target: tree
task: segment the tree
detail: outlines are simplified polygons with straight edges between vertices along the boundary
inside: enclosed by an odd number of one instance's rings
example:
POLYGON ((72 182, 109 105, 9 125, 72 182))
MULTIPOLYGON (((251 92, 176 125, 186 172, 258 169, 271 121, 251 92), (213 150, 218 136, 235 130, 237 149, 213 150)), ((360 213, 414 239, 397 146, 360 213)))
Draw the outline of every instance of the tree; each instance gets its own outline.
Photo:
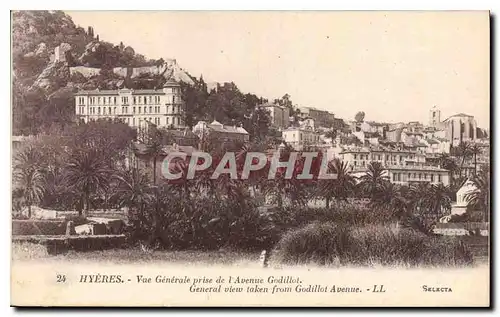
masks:
POLYGON ((469 151, 470 153, 470 155, 472 155, 474 159, 474 175, 478 174, 477 173, 477 155, 481 155, 482 151, 481 152, 481 147, 476 143, 472 144, 469 151))
POLYGON ((431 185, 428 191, 424 193, 425 197, 425 204, 431 213, 439 218, 443 213, 451 209, 451 197, 450 188, 447 186, 445 186, 441 183, 435 185, 431 185))
POLYGON ((460 142, 460 143, 456 149, 455 152, 458 157, 461 157, 461 160, 459 172, 459 178, 463 177, 462 176, 462 174, 463 166, 467 158, 470 157, 471 153, 471 146, 469 143, 465 142, 460 142))
POLYGON ((440 154, 439 159, 439 166, 444 169, 448 170, 449 172, 450 183, 452 182, 454 173, 458 170, 458 167, 454 159, 444 152, 443 154, 440 154))
POLYGON ((371 201, 381 200, 380 194, 384 191, 384 185, 389 181, 388 177, 385 171, 380 162, 371 162, 367 167, 367 171, 365 175, 361 176, 359 185, 362 192, 370 197, 371 201))
POLYGON ((465 200, 471 205, 483 209, 484 213, 483 221, 489 221, 490 205, 490 173, 489 166, 483 166, 478 173, 472 180, 476 189, 470 193, 465 195, 465 200))
POLYGON ((15 185, 21 192, 23 198, 28 209, 28 217, 31 217, 31 208, 32 204, 40 202, 45 191, 45 179, 38 162, 38 153, 33 146, 29 146, 16 156, 14 166, 14 175, 15 185))
POLYGON ((153 161, 153 184, 156 185, 157 165, 157 161, 160 156, 163 152, 163 142, 162 144, 163 137, 162 133, 154 125, 150 124, 149 132, 150 136, 149 141, 147 144, 147 153, 153 161))
POLYGON ((203 120, 206 116, 206 107, 208 95, 207 86, 202 77, 200 77, 199 81, 196 81, 194 85, 186 84, 188 83, 180 82, 181 92, 181 97, 184 103, 184 107, 183 120, 187 126, 191 129, 196 124, 198 120, 203 120))
POLYGON ((358 123, 364 122, 363 121, 365 117, 365 112, 361 111, 360 111, 356 113, 355 117, 355 121, 358 123))
POLYGON ((354 178, 349 174, 348 169, 348 165, 337 158, 336 158, 329 163, 329 173, 335 173, 338 177, 335 179, 331 179, 319 180, 318 185, 318 194, 326 199, 326 208, 329 208, 330 202, 333 197, 339 200, 345 200, 354 192, 356 183, 354 178))
MULTIPOLYGON (((80 192, 85 212, 84 216, 87 216, 88 212, 90 209, 90 198, 92 194, 102 194, 108 189, 113 173, 106 161, 102 156, 100 152, 93 149, 87 149, 83 150, 75 150, 70 156, 64 170, 65 176, 64 181, 68 187, 80 192)), ((80 210, 78 215, 82 215, 82 211, 80 210)))

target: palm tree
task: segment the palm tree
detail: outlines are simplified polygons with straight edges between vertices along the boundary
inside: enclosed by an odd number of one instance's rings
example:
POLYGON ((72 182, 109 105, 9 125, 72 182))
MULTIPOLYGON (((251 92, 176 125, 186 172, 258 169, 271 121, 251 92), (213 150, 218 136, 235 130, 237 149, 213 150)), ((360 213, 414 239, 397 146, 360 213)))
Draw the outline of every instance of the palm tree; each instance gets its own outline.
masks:
POLYGON ((436 185, 432 185, 429 189, 426 194, 425 200, 426 200, 425 204, 429 211, 431 212, 439 218, 443 211, 449 211, 451 208, 451 195, 449 186, 445 186, 441 183, 436 185))
POLYGON ((439 160, 439 166, 444 169, 449 171, 449 173, 450 183, 453 179, 453 175, 458 169, 458 167, 455 161, 449 154, 445 153, 444 153, 440 155, 439 160))
POLYGON ((119 205, 124 205, 133 210, 142 212, 146 206, 152 202, 154 197, 146 175, 136 171, 126 171, 120 175, 114 176, 119 180, 118 186, 113 196, 118 200, 119 205))
MULTIPOLYGON (((65 168, 64 173, 65 173, 64 180, 65 184, 70 188, 79 191, 82 195, 83 204, 86 216, 90 208, 90 198, 91 194, 101 194, 108 189, 113 173, 107 164, 106 160, 103 159, 95 149, 88 149, 86 150, 77 150, 71 154, 65 168)), ((80 210, 78 215, 82 215, 82 211, 80 210)))
POLYGON ((377 200, 379 194, 384 190, 384 186, 389 180, 388 176, 387 176, 385 171, 380 162, 372 162, 367 165, 368 170, 367 170, 366 174, 360 177, 360 181, 359 185, 362 193, 370 196, 371 201, 377 200))
MULTIPOLYGON (((396 220, 397 225, 399 225, 399 222, 404 220, 411 216, 411 199, 409 199, 409 190, 408 186, 395 185, 389 182, 385 182, 383 186, 382 190, 379 194, 379 198, 369 204, 375 209, 381 211, 389 211, 389 215, 385 215, 390 217, 390 220, 396 220)), ((380 215, 384 217, 384 214, 380 215)))
POLYGON ((14 179, 16 182, 15 187, 21 190, 23 198, 28 209, 28 217, 31 217, 31 207, 33 203, 38 203, 42 198, 45 191, 45 178, 38 161, 39 157, 38 152, 33 145, 29 145, 15 157, 15 160, 13 168, 14 179))
POLYGON ((471 146, 469 143, 465 142, 461 142, 456 149, 456 153, 458 157, 461 157, 461 160, 459 174, 459 178, 463 177, 462 176, 463 164, 464 166, 465 161, 471 154, 471 146))
POLYGON ((490 205, 490 183, 489 166, 484 166, 476 176, 472 180, 476 188, 475 190, 465 195, 465 200, 471 205, 484 209, 484 221, 488 221, 489 217, 490 205))
POLYGON ((156 184, 156 178, 157 172, 156 170, 158 157, 163 153, 163 146, 162 133, 152 124, 150 124, 149 132, 150 136, 149 137, 149 141, 147 145, 147 154, 153 161, 153 184, 157 185, 156 184))
POLYGON ((329 163, 329 173, 335 173, 338 177, 335 179, 331 179, 319 180, 319 185, 318 192, 319 196, 324 197, 326 201, 326 208, 329 208, 330 202, 332 198, 347 200, 347 197, 354 192, 354 189, 356 184, 355 180, 353 176, 349 174, 348 169, 348 165, 337 158, 336 158, 329 163))
POLYGON ((470 153, 473 157, 474 159, 474 175, 478 174, 477 173, 477 155, 480 155, 482 151, 481 152, 481 147, 476 143, 474 143, 470 148, 470 153))

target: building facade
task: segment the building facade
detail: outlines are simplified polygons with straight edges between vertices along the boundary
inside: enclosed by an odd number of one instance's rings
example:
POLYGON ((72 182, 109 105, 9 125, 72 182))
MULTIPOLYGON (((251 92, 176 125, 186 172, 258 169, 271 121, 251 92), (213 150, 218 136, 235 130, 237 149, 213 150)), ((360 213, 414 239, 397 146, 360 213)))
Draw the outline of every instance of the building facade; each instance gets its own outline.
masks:
POLYGON ((302 150, 308 146, 317 146, 320 142, 320 134, 315 131, 314 129, 308 128, 295 127, 291 127, 283 131, 282 135, 284 141, 298 151, 302 150))
POLYGON ((118 119, 132 127, 140 127, 144 125, 148 122, 160 127, 185 128, 183 120, 184 106, 181 97, 180 85, 173 80, 169 80, 162 89, 153 89, 135 90, 131 89, 109 90, 86 90, 75 93, 75 112, 78 119, 84 122, 95 121, 99 119, 118 119))
POLYGON ((446 132, 446 138, 451 142, 453 146, 456 146, 462 142, 469 142, 477 140, 477 125, 476 121, 473 116, 462 113, 451 116, 442 122, 446 132))
POLYGON ((279 129, 286 129, 289 125, 290 117, 289 108, 281 106, 277 104, 268 104, 270 103, 260 106, 265 109, 269 112, 271 119, 271 125, 279 129))
POLYGON ((204 121, 199 121, 193 128, 193 133, 201 140, 209 138, 215 142, 222 143, 240 142, 244 143, 249 141, 249 133, 242 127, 232 126, 228 125, 224 125, 219 122, 215 120, 209 124, 204 121))
POLYGON ((427 182, 434 184, 441 183, 445 185, 449 185, 449 171, 433 166, 427 165, 426 159, 425 155, 416 151, 400 150, 392 150, 379 147, 353 147, 355 148, 346 149, 339 153, 339 158, 347 164, 351 173, 361 176, 366 172, 368 165, 372 162, 379 162, 385 170, 386 175, 392 183, 410 185, 414 183, 427 182))
POLYGON ((335 115, 325 110, 322 110, 311 107, 301 107, 300 109, 299 107, 300 113, 300 115, 302 119, 311 118, 315 121, 317 126, 319 127, 320 126, 330 128, 333 126, 335 119, 335 115))
POLYGON ((433 107, 429 112, 429 126, 433 127, 437 127, 440 125, 441 119, 441 113, 439 109, 435 106, 433 106, 433 107))

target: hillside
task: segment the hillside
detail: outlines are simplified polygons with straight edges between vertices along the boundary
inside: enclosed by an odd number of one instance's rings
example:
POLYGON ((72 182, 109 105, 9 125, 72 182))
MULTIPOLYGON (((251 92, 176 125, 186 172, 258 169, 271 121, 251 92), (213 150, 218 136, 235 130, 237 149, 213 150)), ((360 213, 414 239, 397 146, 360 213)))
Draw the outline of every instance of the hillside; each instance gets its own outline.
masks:
POLYGON ((161 58, 157 60, 148 59, 123 43, 114 44, 100 40, 99 35, 91 26, 85 28, 75 25, 70 16, 61 11, 24 11, 12 13, 13 79, 13 135, 31 135, 43 132, 59 133, 75 121, 74 93, 80 89, 117 89, 125 87, 135 89, 149 89, 160 87, 169 79, 174 79, 181 83, 181 91, 185 106, 184 120, 190 128, 200 120, 210 121, 216 120, 224 124, 243 126, 250 134, 251 138, 264 139, 270 126, 269 113, 256 106, 268 101, 258 96, 241 92, 235 83, 205 83, 202 76, 198 79, 194 78, 179 65, 175 59, 161 58))
POLYGON ((84 28, 75 24, 70 16, 61 11, 17 11, 12 13, 13 108, 14 124, 14 133, 35 133, 32 121, 40 116, 40 112, 67 117, 74 111, 72 93, 80 89, 115 89, 124 87, 136 89, 159 87, 170 78, 189 84, 194 84, 194 78, 181 68, 175 59, 147 59, 132 48, 121 43, 117 44, 101 41, 97 32, 91 27, 84 28), (53 103, 57 103, 56 109, 53 103))

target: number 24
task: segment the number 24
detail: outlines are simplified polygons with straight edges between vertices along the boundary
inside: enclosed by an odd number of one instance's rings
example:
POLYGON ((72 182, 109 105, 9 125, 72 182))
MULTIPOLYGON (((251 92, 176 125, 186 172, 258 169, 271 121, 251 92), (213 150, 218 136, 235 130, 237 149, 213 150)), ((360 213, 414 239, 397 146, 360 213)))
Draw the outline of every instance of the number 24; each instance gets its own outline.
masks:
POLYGON ((61 274, 57 274, 56 279, 57 277, 57 283, 62 283, 66 282, 66 276, 61 274))

